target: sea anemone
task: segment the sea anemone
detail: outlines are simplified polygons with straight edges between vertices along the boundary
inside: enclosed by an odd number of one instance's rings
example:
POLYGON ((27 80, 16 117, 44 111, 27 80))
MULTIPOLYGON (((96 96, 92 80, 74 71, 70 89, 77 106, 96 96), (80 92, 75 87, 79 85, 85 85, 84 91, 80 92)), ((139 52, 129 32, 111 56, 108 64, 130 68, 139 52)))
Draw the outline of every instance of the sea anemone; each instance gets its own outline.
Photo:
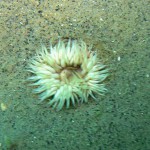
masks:
POLYGON ((63 40, 59 40, 59 42, 54 46, 50 45, 50 51, 44 46, 42 46, 41 51, 38 51, 36 56, 32 59, 29 65, 29 71, 34 75, 30 77, 29 76, 28 80, 33 82, 33 84, 30 84, 36 87, 32 92, 39 94, 40 101, 48 99, 48 104, 54 108, 58 111, 62 109, 65 104, 68 109, 70 105, 75 105, 75 103, 80 103, 87 102, 90 97, 96 100, 95 94, 103 95, 106 90, 105 86, 102 82, 105 80, 108 75, 108 69, 101 62, 98 58, 96 52, 91 50, 87 47, 86 43, 81 40, 69 40, 65 43, 63 40))

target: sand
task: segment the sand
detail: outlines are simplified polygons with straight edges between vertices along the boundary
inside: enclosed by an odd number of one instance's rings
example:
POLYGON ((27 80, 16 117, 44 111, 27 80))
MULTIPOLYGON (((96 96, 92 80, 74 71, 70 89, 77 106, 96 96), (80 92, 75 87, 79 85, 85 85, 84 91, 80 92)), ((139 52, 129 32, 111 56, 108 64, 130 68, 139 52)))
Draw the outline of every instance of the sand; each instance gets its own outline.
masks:
POLYGON ((132 0, 115 0, 113 1, 105 0, 26 0, 18 2, 17 0, 1 0, 0 3, 0 107, 0 150, 94 150, 146 150, 150 149, 149 141, 150 133, 150 117, 149 113, 150 87, 150 65, 149 61, 150 51, 148 31, 149 26, 149 4, 148 0, 142 0, 138 1, 132 0), (83 39, 89 46, 93 44, 93 49, 98 51, 99 56, 102 60, 110 69, 110 76, 106 81, 108 92, 103 97, 98 97, 96 102, 90 99, 88 103, 62 110, 57 112, 48 107, 46 103, 38 104, 38 96, 32 93, 32 87, 28 86, 26 80, 31 74, 26 71, 30 59, 36 54, 36 50, 40 50, 41 44, 49 45, 49 41, 56 43, 59 38, 69 39, 83 39))

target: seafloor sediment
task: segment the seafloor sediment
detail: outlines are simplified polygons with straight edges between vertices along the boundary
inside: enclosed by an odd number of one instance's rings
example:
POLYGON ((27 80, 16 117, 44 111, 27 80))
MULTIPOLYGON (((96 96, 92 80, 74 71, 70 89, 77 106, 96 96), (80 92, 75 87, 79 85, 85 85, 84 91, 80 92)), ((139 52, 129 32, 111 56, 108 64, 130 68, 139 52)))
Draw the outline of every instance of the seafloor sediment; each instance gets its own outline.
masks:
POLYGON ((148 25, 149 13, 148 15, 149 5, 148 1, 143 0, 139 1, 129 0, 116 0, 112 1, 94 0, 55 0, 47 1, 30 0, 19 1, 5 0, 0 2, 0 95, 0 149, 35 150, 33 149, 45 150, 49 149, 54 150, 58 149, 63 150, 129 150, 137 149, 142 150, 148 150, 150 147, 149 142, 149 128, 148 103, 150 98, 149 93, 149 72, 150 68, 149 61, 148 25), (31 75, 26 70, 30 58, 35 55, 36 51, 40 48, 42 43, 48 46, 50 40, 55 44, 60 37, 66 39, 83 39, 88 45, 93 45, 93 49, 97 50, 100 59, 107 64, 111 69, 111 74, 106 82, 108 91, 106 95, 98 97, 96 102, 90 101, 86 104, 58 112, 53 111, 43 103, 38 105, 38 97, 32 94, 32 88, 27 85, 26 78, 31 75))

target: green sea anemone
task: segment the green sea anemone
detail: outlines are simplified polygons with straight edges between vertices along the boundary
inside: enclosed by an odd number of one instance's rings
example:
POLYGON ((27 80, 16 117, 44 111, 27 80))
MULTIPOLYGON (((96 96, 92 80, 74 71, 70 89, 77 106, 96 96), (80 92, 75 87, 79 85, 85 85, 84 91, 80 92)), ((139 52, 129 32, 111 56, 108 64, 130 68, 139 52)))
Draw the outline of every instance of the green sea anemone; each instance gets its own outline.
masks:
POLYGON ((70 105, 75 105, 75 103, 80 103, 87 102, 89 97, 96 99, 95 94, 103 95, 106 90, 105 86, 102 82, 105 80, 108 75, 108 69, 101 62, 98 58, 96 52, 89 50, 85 42, 76 40, 69 40, 65 42, 61 40, 54 46, 50 45, 50 51, 43 45, 41 49, 37 54, 31 61, 29 65, 29 71, 34 75, 30 77, 29 76, 28 80, 33 82, 33 84, 30 84, 36 87, 32 92, 39 94, 40 101, 48 99, 48 104, 54 108, 58 111, 62 109, 65 104, 68 109, 70 105))

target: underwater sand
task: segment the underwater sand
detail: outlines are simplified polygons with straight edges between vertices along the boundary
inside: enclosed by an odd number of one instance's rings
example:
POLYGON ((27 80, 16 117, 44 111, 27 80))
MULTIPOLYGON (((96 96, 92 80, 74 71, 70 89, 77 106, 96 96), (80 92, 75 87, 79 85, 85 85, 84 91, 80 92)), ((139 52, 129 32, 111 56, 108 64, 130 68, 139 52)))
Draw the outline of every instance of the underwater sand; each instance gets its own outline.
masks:
POLYGON ((150 149, 150 111, 149 113, 150 89, 150 49, 148 31, 149 25, 149 0, 144 0, 137 1, 133 0, 116 0, 112 1, 94 0, 49 0, 38 1, 36 0, 25 0, 21 3, 16 0, 2 0, 0 3, 0 107, 0 150, 94 150, 146 150, 150 149), (108 92, 103 97, 98 97, 96 102, 90 99, 88 103, 62 110, 57 112, 48 107, 46 103, 38 104, 38 95, 34 95, 26 80, 30 75, 26 70, 29 61, 35 54, 36 50, 40 49, 42 43, 48 46, 50 39, 55 43, 59 37, 77 39, 82 39, 89 45, 93 45, 93 49, 97 50, 102 61, 111 68, 110 75, 106 81, 108 92))

